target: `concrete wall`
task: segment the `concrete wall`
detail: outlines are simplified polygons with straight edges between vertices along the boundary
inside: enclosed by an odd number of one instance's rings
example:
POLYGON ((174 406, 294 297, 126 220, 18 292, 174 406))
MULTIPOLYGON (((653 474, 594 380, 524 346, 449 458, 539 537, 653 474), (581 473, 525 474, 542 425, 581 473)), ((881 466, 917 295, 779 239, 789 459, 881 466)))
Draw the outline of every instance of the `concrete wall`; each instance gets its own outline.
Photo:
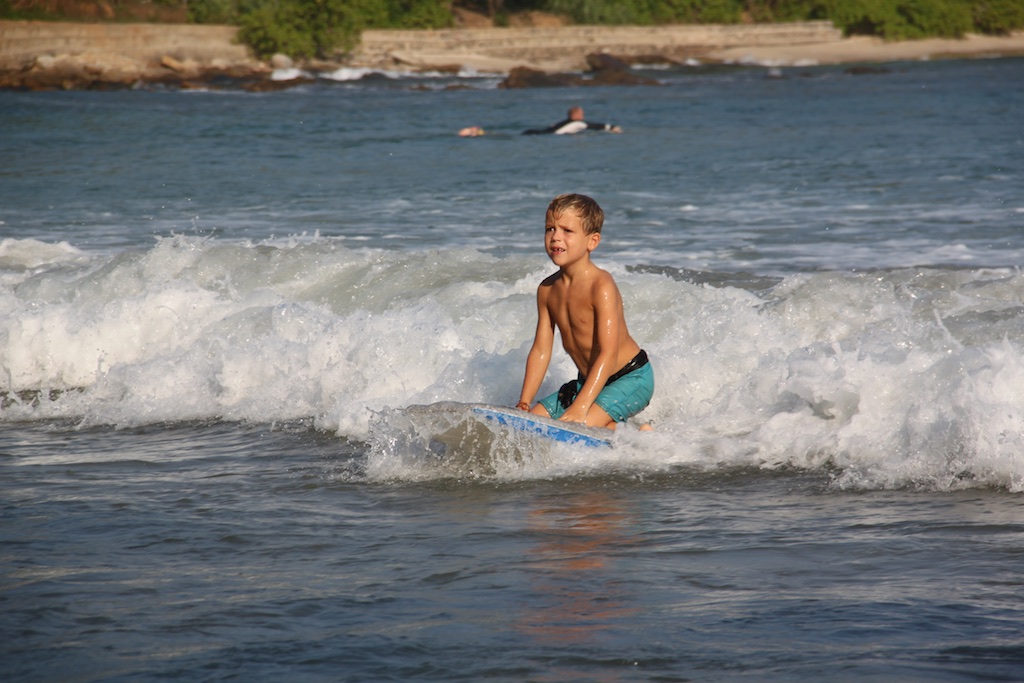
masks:
MULTIPOLYGON (((581 58, 589 53, 600 51, 625 55, 659 54, 672 55, 696 49, 817 43, 839 40, 841 36, 829 21, 785 24, 721 25, 689 25, 650 27, 597 27, 589 26, 405 31, 375 30, 364 32, 361 45, 354 56, 359 63, 368 64, 386 61, 388 55, 396 53, 462 53, 514 59, 550 58, 555 55, 581 58)), ((99 53, 113 54, 141 62, 157 62, 164 56, 207 62, 217 59, 241 61, 248 57, 247 49, 233 42, 238 28, 227 26, 205 26, 182 24, 131 24, 0 21, 0 66, 18 66, 40 55, 99 53)))
POLYGON ((184 24, 129 24, 22 21, 0 21, 0 64, 9 66, 23 63, 41 55, 100 53, 112 54, 143 62, 159 61, 163 56, 207 62, 217 59, 224 59, 232 62, 245 60, 248 56, 247 47, 232 43, 238 28, 227 26, 204 26, 184 24))
POLYGON ((785 24, 687 25, 645 27, 606 27, 584 26, 487 29, 424 30, 419 31, 377 30, 364 32, 358 55, 363 59, 372 61, 393 52, 430 53, 450 52, 488 55, 498 57, 522 57, 556 50, 563 53, 583 55, 600 51, 623 55, 668 54, 692 48, 717 49, 730 47, 755 45, 759 46, 822 43, 840 40, 843 34, 829 22, 802 22, 785 24))

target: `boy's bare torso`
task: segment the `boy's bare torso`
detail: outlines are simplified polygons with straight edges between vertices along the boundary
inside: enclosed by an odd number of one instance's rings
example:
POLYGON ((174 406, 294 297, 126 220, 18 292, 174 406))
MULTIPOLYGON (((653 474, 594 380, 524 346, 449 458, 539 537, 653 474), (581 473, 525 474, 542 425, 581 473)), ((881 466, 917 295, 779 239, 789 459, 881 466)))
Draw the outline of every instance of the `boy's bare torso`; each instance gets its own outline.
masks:
POLYGON ((611 275, 590 263, 585 273, 579 274, 571 281, 560 271, 543 280, 541 290, 542 302, 561 336, 563 347, 584 377, 588 375, 599 354, 597 321, 600 317, 602 307, 609 307, 613 325, 619 330, 614 365, 608 371, 608 375, 620 369, 639 353, 640 347, 630 335, 626 326, 622 298, 611 275))

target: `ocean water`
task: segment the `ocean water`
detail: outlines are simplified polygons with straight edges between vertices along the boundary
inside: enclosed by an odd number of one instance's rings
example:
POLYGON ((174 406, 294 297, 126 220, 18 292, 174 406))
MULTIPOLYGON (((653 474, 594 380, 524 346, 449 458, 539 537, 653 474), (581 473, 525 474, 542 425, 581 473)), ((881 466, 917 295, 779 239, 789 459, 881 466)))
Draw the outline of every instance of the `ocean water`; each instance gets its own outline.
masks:
MULTIPOLYGON (((0 678, 5 681, 1024 681, 1024 59, 898 63, 855 73, 842 67, 695 67, 651 69, 661 87, 501 90, 493 74, 336 76, 276 93, 169 91, 0 93, 0 678), (557 446, 494 432, 471 458, 430 449, 431 436, 450 425, 410 418, 409 407, 442 402, 515 403, 534 326, 536 284, 553 269, 542 249, 543 210, 554 195, 572 191, 594 195, 608 214, 595 260, 617 277, 632 333, 651 355, 658 385, 642 433, 632 421, 614 434, 611 449, 557 446), (625 133, 522 137, 521 130, 553 123, 574 103, 625 133), (469 140, 455 135, 465 125, 482 125, 489 134, 469 140)), ((553 390, 574 371, 559 355, 542 390, 553 390)))

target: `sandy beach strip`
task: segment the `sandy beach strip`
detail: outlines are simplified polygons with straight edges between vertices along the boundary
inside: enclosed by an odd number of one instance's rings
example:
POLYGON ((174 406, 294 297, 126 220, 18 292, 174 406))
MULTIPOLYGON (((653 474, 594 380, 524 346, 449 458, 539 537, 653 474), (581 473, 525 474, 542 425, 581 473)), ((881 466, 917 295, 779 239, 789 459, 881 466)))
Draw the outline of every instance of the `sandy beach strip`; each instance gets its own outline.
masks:
POLYGON ((755 46, 733 47, 710 51, 706 56, 716 61, 731 63, 746 63, 770 66, 790 66, 888 62, 956 58, 984 58, 1024 56, 1024 31, 1005 36, 968 35, 961 39, 929 39, 910 41, 889 42, 873 37, 856 36, 827 43, 781 46, 755 46))

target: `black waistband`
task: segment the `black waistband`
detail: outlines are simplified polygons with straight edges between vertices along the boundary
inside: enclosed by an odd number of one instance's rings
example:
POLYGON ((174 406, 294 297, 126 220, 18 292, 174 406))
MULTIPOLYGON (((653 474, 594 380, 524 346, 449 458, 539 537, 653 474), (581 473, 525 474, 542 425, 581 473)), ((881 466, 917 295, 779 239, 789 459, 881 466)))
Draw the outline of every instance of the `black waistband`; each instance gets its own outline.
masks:
MULTIPOLYGON (((606 386, 612 383, 630 373, 648 364, 649 360, 646 351, 642 350, 619 370, 609 377, 605 384, 606 386)), ((581 383, 585 380, 581 374, 579 379, 581 383)))

